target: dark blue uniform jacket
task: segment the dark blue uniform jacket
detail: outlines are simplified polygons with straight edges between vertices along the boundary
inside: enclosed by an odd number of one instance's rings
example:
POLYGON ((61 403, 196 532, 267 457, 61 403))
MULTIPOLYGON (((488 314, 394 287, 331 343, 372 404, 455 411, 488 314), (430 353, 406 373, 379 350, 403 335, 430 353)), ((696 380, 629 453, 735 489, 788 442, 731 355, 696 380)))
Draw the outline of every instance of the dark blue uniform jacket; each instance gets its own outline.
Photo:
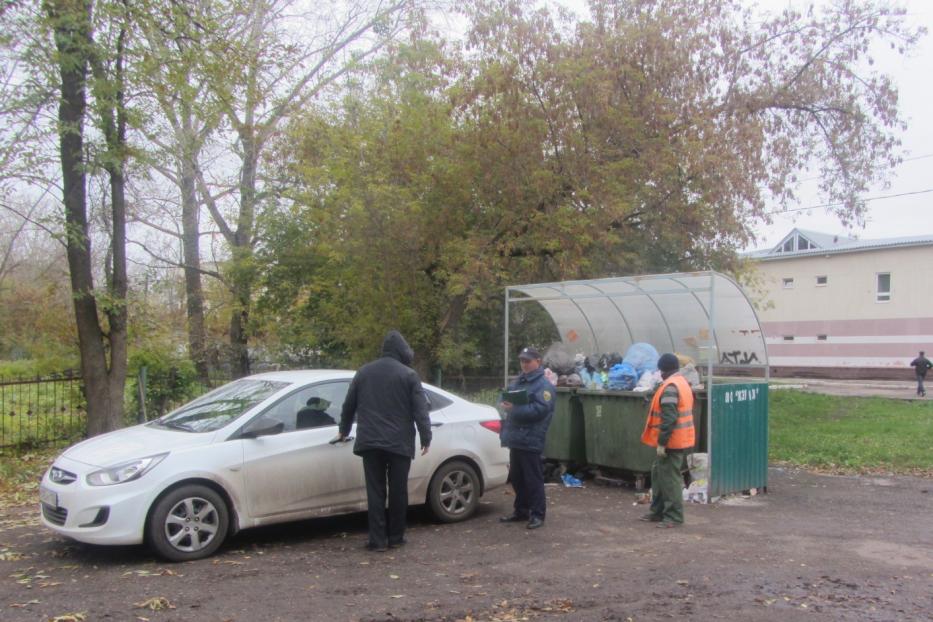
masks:
POLYGON ((503 447, 530 451, 543 452, 547 431, 554 413, 556 392, 554 386, 545 378, 543 367, 527 374, 521 374, 509 388, 510 391, 525 390, 530 398, 527 405, 514 405, 504 422, 500 434, 500 441, 503 447))

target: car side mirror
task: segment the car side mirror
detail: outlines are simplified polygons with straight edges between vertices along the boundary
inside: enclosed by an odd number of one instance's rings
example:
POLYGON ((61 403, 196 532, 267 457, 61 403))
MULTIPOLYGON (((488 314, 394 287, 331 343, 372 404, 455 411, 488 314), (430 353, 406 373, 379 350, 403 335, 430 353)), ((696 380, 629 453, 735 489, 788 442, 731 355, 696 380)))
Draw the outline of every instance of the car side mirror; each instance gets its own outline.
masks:
POLYGON ((263 436, 279 434, 284 430, 284 423, 280 421, 267 417, 262 416, 248 423, 241 433, 239 438, 255 438, 263 436))

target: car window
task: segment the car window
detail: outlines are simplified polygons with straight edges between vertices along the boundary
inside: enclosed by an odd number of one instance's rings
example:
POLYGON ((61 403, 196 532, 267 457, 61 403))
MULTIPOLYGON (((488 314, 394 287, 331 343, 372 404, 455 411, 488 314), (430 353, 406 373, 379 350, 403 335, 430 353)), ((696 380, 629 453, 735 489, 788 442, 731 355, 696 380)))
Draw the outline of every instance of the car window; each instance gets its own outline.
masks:
POLYGON ((269 408, 261 416, 282 422, 284 426, 283 433, 297 430, 338 425, 343 402, 349 387, 349 381, 323 383, 305 387, 287 396, 269 408))
POLYGON ((444 408, 453 403, 451 400, 435 392, 428 389, 423 389, 428 399, 430 412, 434 412, 444 408))
POLYGON ((288 385, 286 382, 252 379, 240 379, 222 386, 152 422, 149 425, 193 432, 210 432, 221 428, 270 396, 288 385))

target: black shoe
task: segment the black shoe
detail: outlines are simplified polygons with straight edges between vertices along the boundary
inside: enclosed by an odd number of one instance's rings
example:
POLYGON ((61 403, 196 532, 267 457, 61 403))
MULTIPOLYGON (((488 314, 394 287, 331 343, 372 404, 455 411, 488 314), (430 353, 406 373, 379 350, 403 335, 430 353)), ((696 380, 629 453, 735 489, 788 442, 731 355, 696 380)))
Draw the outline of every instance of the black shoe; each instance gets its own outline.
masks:
POLYGON ((544 524, 544 519, 537 517, 531 517, 528 522, 526 528, 529 529, 536 529, 542 527, 544 524))
POLYGON ((640 521, 649 522, 661 522, 663 517, 650 513, 644 515, 639 518, 640 521))
POLYGON ((507 516, 500 517, 498 521, 502 523, 519 522, 523 522, 528 521, 528 517, 514 513, 507 516))
POLYGON ((394 548, 403 546, 408 543, 404 537, 396 540, 391 538, 388 543, 389 548, 394 548))
POLYGON ((374 552, 387 552, 387 545, 378 545, 371 542, 367 542, 364 547, 366 550, 374 552))

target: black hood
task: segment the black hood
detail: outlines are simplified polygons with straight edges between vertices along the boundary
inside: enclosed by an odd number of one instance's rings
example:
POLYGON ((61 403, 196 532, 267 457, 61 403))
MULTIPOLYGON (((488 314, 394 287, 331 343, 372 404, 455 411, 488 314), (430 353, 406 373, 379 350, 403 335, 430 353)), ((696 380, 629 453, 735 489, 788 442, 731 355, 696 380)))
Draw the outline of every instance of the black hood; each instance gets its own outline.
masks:
POLYGON ((383 343, 382 351, 382 355, 396 359, 407 366, 411 366, 413 361, 414 353, 412 349, 398 330, 392 330, 386 336, 383 343))

